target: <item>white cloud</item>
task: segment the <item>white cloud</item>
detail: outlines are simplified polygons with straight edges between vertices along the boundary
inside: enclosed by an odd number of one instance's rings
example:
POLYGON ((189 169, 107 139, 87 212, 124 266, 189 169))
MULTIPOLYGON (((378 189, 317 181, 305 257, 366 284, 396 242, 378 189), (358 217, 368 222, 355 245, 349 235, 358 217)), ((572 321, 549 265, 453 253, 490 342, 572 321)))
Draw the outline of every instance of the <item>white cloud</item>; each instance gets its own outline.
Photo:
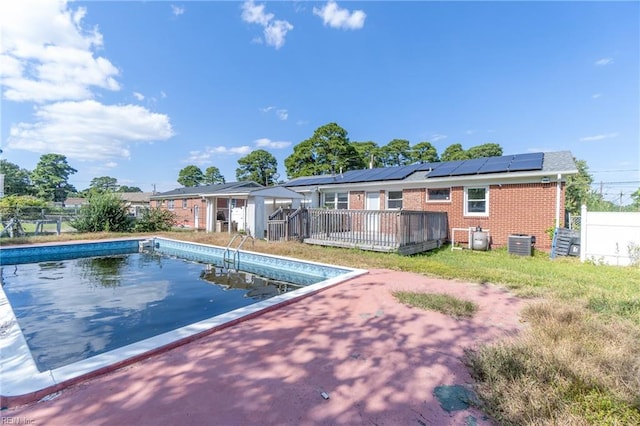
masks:
POLYGON ((277 50, 284 45, 286 35, 289 31, 293 29, 293 25, 286 21, 280 20, 276 20, 271 23, 265 27, 264 31, 264 35, 267 45, 274 46, 277 50))
POLYGON ((178 6, 176 6, 172 4, 171 6, 172 12, 174 16, 179 16, 185 13, 185 11, 184 7, 178 6))
POLYGON ((597 60, 595 63, 595 65, 600 66, 605 66, 613 63, 613 58, 604 58, 597 60))
POLYGON ((599 134, 597 135, 584 137, 580 138, 580 141, 586 142, 593 141, 597 141, 615 138, 620 134, 616 132, 613 133, 603 134, 599 134))
POLYGON ((269 107, 260 108, 259 110, 264 113, 270 113, 272 110, 277 117, 277 118, 283 121, 287 120, 288 118, 288 110, 283 108, 278 108, 275 106, 267 106, 269 107))
POLYGON ((428 139, 432 142, 436 142, 447 138, 447 135, 438 134, 434 134, 428 139))
POLYGON ((284 148, 291 146, 291 142, 283 141, 271 141, 270 139, 266 138, 261 138, 254 141, 256 147, 265 148, 279 149, 284 148))
MULTIPOLYGON (((0 24, 3 42, 0 46, 1 83, 4 99, 17 102, 36 102, 33 122, 12 123, 7 141, 7 147, 41 153, 58 152, 72 159, 98 161, 115 165, 114 158, 128 158, 130 143, 166 140, 174 135, 169 117, 136 105, 105 105, 93 99, 100 96, 96 89, 118 91, 122 88, 116 79, 121 73, 107 58, 95 55, 94 51, 103 47, 103 38, 97 27, 87 29, 81 25, 87 11, 84 7, 71 8, 65 0, 23 0, 0 2, 0 24)), ((141 93, 133 92, 133 96, 139 101, 146 98, 141 93)))
POLYGON ((278 109, 276 112, 276 114, 279 119, 284 121, 288 119, 288 111, 285 109, 278 109))
POLYGON ((118 166, 118 163, 112 161, 108 161, 110 162, 104 163, 105 167, 110 169, 114 168, 118 166))
MULTIPOLYGON (((267 45, 272 46, 279 50, 284 44, 287 33, 295 27, 287 21, 274 19, 274 14, 270 13, 265 13, 265 4, 255 4, 253 0, 247 0, 242 5, 242 12, 241 16, 242 20, 248 23, 257 24, 263 27, 263 33, 264 41, 267 45)), ((263 38, 255 38, 251 41, 258 44, 263 42, 263 38)))
POLYGON ((259 24, 263 26, 267 26, 269 22, 273 19, 274 15, 270 13, 266 14, 264 11, 266 5, 262 4, 256 5, 252 0, 248 0, 243 3, 242 8, 242 14, 241 16, 243 20, 248 23, 254 23, 259 24))
POLYGON ((94 55, 92 50, 102 46, 102 37, 97 28, 86 30, 81 25, 86 12, 86 8, 80 7, 75 10, 68 9, 65 1, 38 1, 27 0, 18 2, 0 2, 0 24, 3 42, 0 53, 2 66, 4 98, 13 101, 47 102, 65 100, 79 100, 93 98, 92 88, 99 88, 114 91, 120 90, 120 85, 115 79, 120 72, 108 59, 94 55))
POLYGON ((70 158, 80 160, 108 160, 116 158, 128 158, 130 154, 128 147, 129 143, 165 140, 174 135, 168 116, 151 112, 145 108, 135 105, 125 105, 107 106, 93 100, 60 102, 38 107, 35 113, 36 123, 20 123, 11 126, 7 147, 36 152, 60 152, 70 158))
POLYGON ((592 95, 593 100, 594 99, 597 99, 601 97, 603 95, 600 93, 596 93, 592 95))
POLYGON ((350 12, 346 9, 340 8, 335 1, 330 0, 321 8, 313 7, 313 13, 322 18, 324 25, 336 28, 353 30, 363 28, 366 17, 366 13, 361 10, 357 10, 350 12))
POLYGON ((165 98, 167 98, 167 94, 163 91, 160 92, 160 97, 164 99, 165 98))
POLYGON ((221 146, 211 147, 206 147, 203 152, 198 150, 189 152, 189 157, 182 162, 197 165, 202 165, 211 164, 216 157, 222 155, 228 156, 229 155, 246 155, 254 150, 249 146, 243 145, 244 146, 232 147, 221 146))

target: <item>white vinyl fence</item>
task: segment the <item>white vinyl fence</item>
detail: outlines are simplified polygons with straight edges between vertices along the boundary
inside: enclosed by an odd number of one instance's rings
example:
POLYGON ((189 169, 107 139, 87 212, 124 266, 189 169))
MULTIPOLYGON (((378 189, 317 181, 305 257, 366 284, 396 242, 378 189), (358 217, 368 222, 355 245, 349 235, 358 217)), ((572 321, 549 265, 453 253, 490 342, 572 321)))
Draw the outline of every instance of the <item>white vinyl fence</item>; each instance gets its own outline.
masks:
POLYGON ((607 264, 625 266, 640 263, 640 212, 587 212, 586 206, 582 206, 581 219, 581 260, 607 264))

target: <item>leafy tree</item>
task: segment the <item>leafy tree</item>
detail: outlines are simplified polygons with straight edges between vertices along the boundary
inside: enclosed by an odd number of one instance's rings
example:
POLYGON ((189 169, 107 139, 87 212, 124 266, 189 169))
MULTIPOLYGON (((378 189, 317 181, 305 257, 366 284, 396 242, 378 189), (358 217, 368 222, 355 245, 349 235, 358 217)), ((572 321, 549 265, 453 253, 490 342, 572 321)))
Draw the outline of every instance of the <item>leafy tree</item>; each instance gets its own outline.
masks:
POLYGON ((334 174, 338 172, 365 168, 365 163, 347 137, 347 131, 335 123, 329 123, 315 130, 313 136, 296 145, 292 154, 284 160, 287 174, 290 178, 313 175, 334 174))
POLYGON ((129 215, 125 202, 116 194, 111 192, 94 193, 89 196, 88 205, 81 207, 76 220, 72 222, 72 226, 80 232, 129 232, 132 228, 133 224, 133 220, 129 215))
POLYGON ((117 179, 112 177, 106 176, 101 177, 96 177, 91 180, 89 190, 96 192, 115 192, 118 188, 117 179))
POLYGON ((364 142, 351 142, 351 144, 355 149, 365 166, 366 167, 382 167, 382 163, 380 161, 380 149, 378 145, 374 142, 370 141, 364 142))
POLYGON ((59 154, 45 154, 41 156, 36 168, 32 172, 30 177, 35 190, 35 195, 42 199, 60 202, 66 200, 68 192, 74 192, 75 188, 67 182, 70 175, 78 172, 68 164, 66 156, 59 154))
POLYGON ((134 186, 129 186, 123 185, 118 188, 118 192, 125 192, 129 193, 134 192, 143 192, 141 188, 134 186))
POLYGON ((467 155, 469 159, 490 157, 497 156, 503 156, 503 151, 502 147, 498 144, 494 143, 488 143, 472 147, 467 151, 467 155))
POLYGON ((412 146, 409 153, 412 163, 424 163, 439 162, 438 157, 437 150, 429 141, 424 141, 412 146))
POLYGON ((632 202, 632 207, 636 209, 640 210, 640 188, 631 194, 632 202))
POLYGON ((586 161, 574 158, 579 174, 568 176, 565 191, 565 209, 572 214, 579 214, 581 210, 581 205, 587 203, 592 195, 591 186, 593 181, 591 176, 589 173, 586 161))
POLYGON ((457 143, 449 146, 445 149, 441 156, 441 161, 447 161, 464 160, 469 158, 467 152, 463 149, 461 144, 457 143))
POLYGON ((267 186, 272 185, 277 181, 277 161, 275 157, 265 150, 261 149, 252 152, 246 156, 239 159, 237 163, 241 166, 236 169, 236 178, 240 181, 253 181, 267 186))
POLYGON ((411 164, 412 161, 411 156, 410 142, 408 140, 400 139, 394 139, 386 145, 380 148, 381 162, 385 167, 401 166, 411 164))
POLYGON ((214 166, 210 166, 205 170, 203 184, 212 184, 225 183, 225 179, 218 168, 214 166))
POLYGON ((143 210, 142 217, 137 220, 135 224, 135 231, 140 232, 151 232, 170 231, 171 229, 177 222, 175 213, 171 211, 158 208, 151 208, 143 210))
POLYGON ((179 172, 179 176, 177 180, 178 183, 186 187, 192 187, 199 186, 204 180, 204 175, 201 169, 194 165, 189 165, 184 168, 179 172))
POLYGON ((4 191, 5 195, 30 195, 32 191, 29 175, 30 174, 28 170, 20 168, 19 166, 4 159, 0 160, 0 174, 4 174, 4 191))

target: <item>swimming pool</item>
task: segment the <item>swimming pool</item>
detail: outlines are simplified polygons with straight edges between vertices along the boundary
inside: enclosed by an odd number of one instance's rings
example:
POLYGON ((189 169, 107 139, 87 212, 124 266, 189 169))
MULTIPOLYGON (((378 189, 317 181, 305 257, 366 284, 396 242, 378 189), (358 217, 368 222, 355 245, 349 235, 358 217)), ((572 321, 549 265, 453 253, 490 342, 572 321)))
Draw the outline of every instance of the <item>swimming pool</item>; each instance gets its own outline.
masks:
POLYGON ((0 321, 2 337, 2 399, 42 392, 96 371, 103 371, 111 365, 120 365, 143 355, 180 344, 224 326, 292 301, 361 274, 365 271, 266 255, 240 250, 234 263, 238 271, 227 269, 224 259, 225 248, 154 237, 145 247, 153 247, 152 253, 139 253, 140 240, 3 248, 0 253, 4 291, 0 290, 0 321), (110 243, 121 245, 122 254, 115 254, 110 243), (111 250, 106 258, 98 249, 111 250), (56 328, 66 322, 68 330, 56 328))

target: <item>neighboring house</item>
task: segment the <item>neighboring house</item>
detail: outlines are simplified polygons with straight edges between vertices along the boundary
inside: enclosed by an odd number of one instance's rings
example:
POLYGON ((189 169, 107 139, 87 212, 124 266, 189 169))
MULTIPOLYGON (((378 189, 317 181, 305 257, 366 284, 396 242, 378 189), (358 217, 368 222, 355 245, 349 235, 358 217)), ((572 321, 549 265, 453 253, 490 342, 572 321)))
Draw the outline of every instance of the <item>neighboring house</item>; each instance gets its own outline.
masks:
POLYGON ((69 197, 64 201, 63 206, 64 207, 68 209, 73 209, 77 210, 78 209, 82 206, 84 205, 88 205, 88 201, 86 198, 78 197, 69 197))
POLYGON ((266 187, 251 181, 246 181, 191 187, 183 187, 161 193, 157 193, 151 196, 151 206, 160 208, 174 212, 179 226, 187 227, 210 232, 223 232, 244 231, 253 236, 262 238, 267 228, 267 219, 269 215, 280 207, 296 207, 300 205, 300 200, 303 196, 293 191, 283 187, 266 187))
POLYGON ((449 238, 452 238, 454 229, 463 231, 455 234, 456 241, 467 241, 468 234, 463 230, 478 227, 488 231, 494 246, 506 246, 510 234, 522 234, 536 236, 536 247, 549 249, 552 242, 546 230, 563 224, 566 177, 578 173, 572 154, 566 150, 561 152, 535 153, 457 161, 417 164, 405 166, 350 171, 334 176, 317 176, 296 178, 283 185, 304 195, 303 205, 330 209, 443 211, 448 213, 449 238))
POLYGON ((144 210, 150 208, 150 197, 154 194, 151 192, 121 192, 123 193, 116 192, 125 203, 130 215, 137 218, 141 216, 144 210))

